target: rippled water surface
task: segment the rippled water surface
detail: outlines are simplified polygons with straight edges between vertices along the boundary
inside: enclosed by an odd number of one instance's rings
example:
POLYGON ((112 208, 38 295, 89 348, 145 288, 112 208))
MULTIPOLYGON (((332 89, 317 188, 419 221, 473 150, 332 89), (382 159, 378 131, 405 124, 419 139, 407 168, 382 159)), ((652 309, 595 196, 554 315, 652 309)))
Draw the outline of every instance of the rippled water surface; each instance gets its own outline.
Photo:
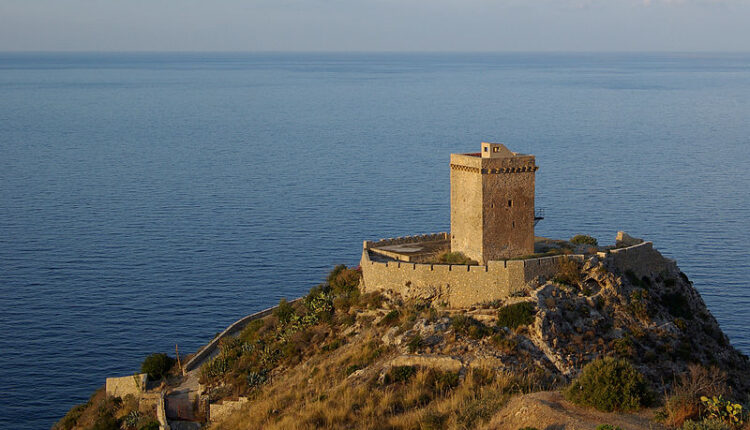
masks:
POLYGON ((585 231, 610 244, 618 228, 649 239, 689 275, 735 346, 750 354, 750 170, 750 55, 593 54, 589 55, 193 54, 0 54, 0 393, 0 428, 48 428, 73 405, 84 401, 109 376, 131 374, 151 351, 192 352, 236 318, 306 292, 336 263, 357 264, 362 240, 449 230, 449 153, 477 151, 481 141, 503 141, 513 150, 537 155, 537 205, 546 209, 547 218, 536 228, 539 235, 565 238, 585 231))

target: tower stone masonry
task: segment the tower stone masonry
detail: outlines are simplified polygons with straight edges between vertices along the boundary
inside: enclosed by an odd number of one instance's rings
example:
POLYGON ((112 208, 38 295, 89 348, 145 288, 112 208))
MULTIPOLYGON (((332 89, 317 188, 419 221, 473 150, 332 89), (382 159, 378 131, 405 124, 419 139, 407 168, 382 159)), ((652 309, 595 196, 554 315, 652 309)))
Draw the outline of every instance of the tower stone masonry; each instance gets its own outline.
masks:
POLYGON ((450 162, 451 176, 451 251, 460 252, 484 265, 489 261, 502 260, 534 253, 534 210, 536 165, 534 156, 512 152, 502 144, 482 142, 480 153, 451 154, 450 162))

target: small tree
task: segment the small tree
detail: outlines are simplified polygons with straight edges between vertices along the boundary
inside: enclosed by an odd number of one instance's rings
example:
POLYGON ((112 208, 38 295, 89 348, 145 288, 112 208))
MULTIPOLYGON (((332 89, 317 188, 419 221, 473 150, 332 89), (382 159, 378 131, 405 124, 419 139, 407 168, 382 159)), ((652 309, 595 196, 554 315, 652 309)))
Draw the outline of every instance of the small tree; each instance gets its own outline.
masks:
POLYGON ((330 286, 333 290, 334 294, 339 295, 348 295, 356 291, 361 278, 361 273, 357 270, 348 268, 344 265, 338 265, 332 270, 328 276, 327 281, 330 286))
POLYGON ((175 360, 163 353, 154 353, 146 357, 141 366, 141 372, 148 374, 148 378, 152 380, 159 380, 165 375, 174 364, 175 360))
POLYGON ((588 235, 579 234, 575 236, 570 239, 570 243, 578 245, 588 245, 597 246, 598 242, 596 238, 588 235))
POLYGON ((626 360, 607 357, 594 360, 585 366, 582 372, 565 391, 565 397, 570 401, 579 405, 592 406, 599 410, 609 412, 614 410, 623 411, 635 410, 649 403, 651 395, 641 374, 626 360))
POLYGON ((438 256, 437 261, 439 263, 455 264, 464 265, 478 265, 477 261, 470 258, 461 252, 448 252, 443 253, 438 256))
POLYGON ((272 312, 278 319, 280 323, 285 324, 289 322, 295 313, 294 307, 283 297, 279 302, 278 307, 272 312))
POLYGON ((514 330, 516 327, 528 325, 534 321, 536 310, 535 305, 530 302, 521 302, 515 304, 504 306, 498 310, 498 320, 497 325, 501 327, 507 327, 514 330))
POLYGON ((555 282, 573 287, 580 286, 581 279, 580 264, 577 260, 565 257, 560 261, 558 271, 553 280, 555 282))

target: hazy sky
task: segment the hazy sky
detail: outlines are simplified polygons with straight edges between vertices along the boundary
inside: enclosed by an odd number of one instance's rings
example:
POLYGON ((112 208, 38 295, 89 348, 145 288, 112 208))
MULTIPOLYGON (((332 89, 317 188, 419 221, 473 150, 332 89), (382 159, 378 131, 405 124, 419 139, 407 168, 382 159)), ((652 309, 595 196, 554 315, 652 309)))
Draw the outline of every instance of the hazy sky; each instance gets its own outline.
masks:
POLYGON ((46 50, 121 51, 536 51, 750 51, 750 0, 0 0, 0 51, 46 50))

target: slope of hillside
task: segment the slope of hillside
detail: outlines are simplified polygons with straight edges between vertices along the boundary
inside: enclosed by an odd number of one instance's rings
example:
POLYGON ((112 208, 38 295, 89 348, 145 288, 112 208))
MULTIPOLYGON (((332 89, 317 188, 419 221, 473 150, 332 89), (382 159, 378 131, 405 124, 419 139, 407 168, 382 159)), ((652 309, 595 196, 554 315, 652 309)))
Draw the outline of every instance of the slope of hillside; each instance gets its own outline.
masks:
MULTIPOLYGON (((537 410, 564 411, 569 404, 559 399, 559 394, 538 394, 525 401, 508 402, 514 395, 562 389, 590 362, 609 356, 628 361, 645 377, 654 405, 662 404, 661 423, 650 421, 657 411, 614 419, 624 428, 653 428, 680 424, 686 418, 700 419, 707 411, 694 396, 712 391, 705 387, 692 389, 691 398, 677 404, 674 396, 683 391, 689 375, 712 375, 710 388, 736 400, 746 401, 750 384, 750 366, 748 358, 733 348, 687 277, 672 263, 656 275, 640 276, 629 270, 622 272, 596 253, 580 264, 570 259, 553 280, 538 283, 516 297, 463 309, 449 309, 428 297, 406 301, 389 292, 360 294, 358 270, 337 266, 324 285, 313 288, 305 298, 292 304, 283 301, 270 316, 250 322, 237 337, 224 339, 218 352, 199 369, 202 395, 189 415, 195 420, 209 416, 211 429, 361 428, 366 429, 501 428, 534 421, 533 411, 524 405, 538 405, 537 410), (664 405, 665 393, 673 393, 664 405)), ((567 411, 553 419, 576 416, 554 428, 596 428, 607 415, 567 411)), ((166 392, 184 382, 184 376, 173 376, 167 381, 166 392)), ((87 428, 74 423, 59 428, 87 428)))

